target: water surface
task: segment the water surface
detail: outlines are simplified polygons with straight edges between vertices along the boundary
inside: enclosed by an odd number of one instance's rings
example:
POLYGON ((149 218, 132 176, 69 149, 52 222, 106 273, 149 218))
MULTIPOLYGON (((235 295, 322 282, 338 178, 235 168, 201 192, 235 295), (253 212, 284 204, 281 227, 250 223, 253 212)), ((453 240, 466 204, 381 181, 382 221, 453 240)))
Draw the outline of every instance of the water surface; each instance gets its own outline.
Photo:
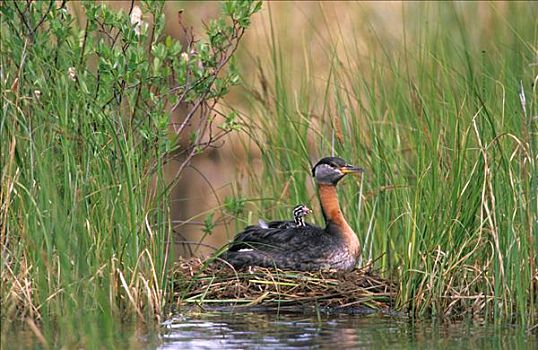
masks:
POLYGON ((270 313, 208 312, 186 316, 178 316, 165 323, 160 349, 319 349, 332 348, 336 350, 345 349, 481 349, 538 349, 538 342, 535 336, 530 336, 523 330, 514 326, 494 326, 475 321, 441 322, 414 321, 406 318, 375 315, 366 316, 346 315, 314 315, 310 316, 270 313))

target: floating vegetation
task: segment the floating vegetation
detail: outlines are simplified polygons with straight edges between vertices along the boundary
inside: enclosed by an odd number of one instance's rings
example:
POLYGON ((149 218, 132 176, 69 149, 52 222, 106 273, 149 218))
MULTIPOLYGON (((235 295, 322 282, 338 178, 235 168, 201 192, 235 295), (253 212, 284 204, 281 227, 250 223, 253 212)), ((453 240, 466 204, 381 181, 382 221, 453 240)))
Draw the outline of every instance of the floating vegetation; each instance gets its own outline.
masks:
POLYGON ((236 270, 225 262, 219 261, 208 263, 196 258, 178 260, 173 269, 175 297, 179 305, 194 303, 201 305, 231 305, 247 307, 285 307, 290 310, 303 311, 305 307, 325 308, 337 311, 354 312, 359 310, 382 311, 390 311, 396 293, 396 287, 392 282, 373 273, 370 265, 348 272, 321 271, 313 272, 283 270, 276 268, 253 267, 242 270, 236 270))

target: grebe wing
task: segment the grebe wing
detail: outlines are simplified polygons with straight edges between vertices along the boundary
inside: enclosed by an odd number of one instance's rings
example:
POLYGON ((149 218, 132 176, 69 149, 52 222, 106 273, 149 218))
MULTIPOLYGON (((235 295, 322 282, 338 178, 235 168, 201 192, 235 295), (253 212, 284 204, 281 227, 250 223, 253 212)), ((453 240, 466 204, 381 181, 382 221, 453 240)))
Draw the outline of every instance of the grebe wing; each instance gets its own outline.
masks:
POLYGON ((268 226, 268 228, 280 228, 282 229, 287 228, 291 228, 295 227, 295 222, 293 221, 272 221, 267 224, 268 226))
MULTIPOLYGON (((290 228, 294 228, 297 226, 296 225, 295 221, 272 221, 268 223, 266 223, 268 228, 276 228, 283 229, 290 228)), ((309 223, 305 223, 306 226, 315 227, 317 227, 316 226, 309 223)))
POLYGON ((259 219, 258 224, 257 226, 262 229, 277 228, 288 228, 295 227, 295 222, 293 221, 275 221, 267 222, 263 219, 259 219))
MULTIPOLYGON (((251 248, 255 247, 259 249, 267 251, 275 249, 280 250, 294 250, 303 249, 307 246, 311 246, 315 242, 327 233, 323 229, 314 225, 308 224, 304 227, 274 228, 265 229, 258 226, 247 226, 244 231, 238 234, 230 244, 229 251, 235 251, 246 248, 251 248)), ((270 227, 274 222, 267 223, 270 227)))

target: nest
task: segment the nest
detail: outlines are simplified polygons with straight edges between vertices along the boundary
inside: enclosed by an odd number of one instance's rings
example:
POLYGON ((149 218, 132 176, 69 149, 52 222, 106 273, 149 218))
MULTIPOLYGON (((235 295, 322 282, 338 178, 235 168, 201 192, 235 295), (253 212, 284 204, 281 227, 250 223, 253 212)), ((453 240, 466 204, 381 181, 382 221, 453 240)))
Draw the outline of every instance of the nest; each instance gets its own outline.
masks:
POLYGON ((253 307, 260 308, 274 308, 304 311, 306 307, 342 312, 364 312, 389 311, 396 293, 396 289, 393 283, 372 273, 370 265, 349 272, 319 271, 313 272, 282 270, 275 268, 252 267, 247 270, 236 270, 226 263, 217 261, 208 263, 196 258, 178 260, 174 267, 174 290, 178 304, 193 303, 200 305, 253 307))

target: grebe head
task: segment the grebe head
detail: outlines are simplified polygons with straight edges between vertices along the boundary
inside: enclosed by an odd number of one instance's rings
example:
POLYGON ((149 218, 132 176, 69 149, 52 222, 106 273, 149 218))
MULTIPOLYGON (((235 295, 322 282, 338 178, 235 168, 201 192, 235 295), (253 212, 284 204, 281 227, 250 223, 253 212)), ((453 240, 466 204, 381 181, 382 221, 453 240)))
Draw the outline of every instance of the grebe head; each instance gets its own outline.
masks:
POLYGON ((341 158, 337 157, 325 157, 320 160, 312 169, 312 174, 316 180, 319 184, 336 185, 345 175, 350 174, 358 174, 363 172, 363 169, 349 164, 341 158))
POLYGON ((296 226, 301 227, 306 226, 305 222, 304 221, 304 217, 310 214, 311 210, 307 207, 301 204, 296 206, 293 209, 293 213, 294 219, 296 226))

